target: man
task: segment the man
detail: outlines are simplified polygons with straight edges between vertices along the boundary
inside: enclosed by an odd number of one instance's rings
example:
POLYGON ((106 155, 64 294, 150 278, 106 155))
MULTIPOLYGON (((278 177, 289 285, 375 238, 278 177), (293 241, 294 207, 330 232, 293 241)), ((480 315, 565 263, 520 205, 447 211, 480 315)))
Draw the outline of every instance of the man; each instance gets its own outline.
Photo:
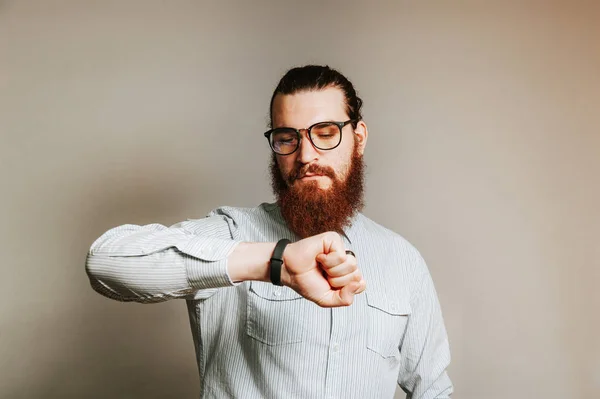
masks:
POLYGON ((185 221, 169 228, 156 224, 145 226, 126 225, 110 230, 93 243, 88 256, 87 269, 93 288, 103 295, 120 301, 157 302, 175 298, 187 299, 201 382, 201 398, 393 398, 397 382, 410 398, 448 398, 453 388, 445 370, 450 360, 448 340, 433 283, 422 257, 407 241, 361 214, 363 199, 363 156, 369 132, 361 116, 361 101, 351 83, 340 72, 323 66, 307 66, 288 70, 275 90, 270 103, 271 129, 265 135, 273 152, 271 164, 272 185, 278 202, 251 208, 222 207, 211 212, 205 219, 185 221))

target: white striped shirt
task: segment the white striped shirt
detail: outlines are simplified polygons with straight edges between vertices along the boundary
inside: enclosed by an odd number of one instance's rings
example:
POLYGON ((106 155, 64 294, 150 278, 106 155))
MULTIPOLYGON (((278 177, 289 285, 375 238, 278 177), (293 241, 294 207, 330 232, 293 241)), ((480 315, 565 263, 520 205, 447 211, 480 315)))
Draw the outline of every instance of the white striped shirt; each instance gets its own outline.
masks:
POLYGON ((427 266, 416 249, 400 236, 360 214, 356 215, 342 237, 347 248, 356 254, 358 265, 367 284, 366 292, 356 296, 351 307, 322 308, 302 297, 290 288, 252 280, 234 285, 227 272, 227 257, 239 242, 275 242, 283 238, 299 240, 287 227, 276 204, 263 204, 255 208, 221 207, 202 219, 184 221, 169 228, 156 224, 143 226, 125 225, 111 229, 94 242, 89 252, 86 267, 93 289, 114 300, 148 303, 182 297, 187 301, 200 376, 201 398, 393 398, 397 383, 407 394, 407 398, 448 398, 454 388, 445 370, 450 362, 449 344, 438 300, 427 266))

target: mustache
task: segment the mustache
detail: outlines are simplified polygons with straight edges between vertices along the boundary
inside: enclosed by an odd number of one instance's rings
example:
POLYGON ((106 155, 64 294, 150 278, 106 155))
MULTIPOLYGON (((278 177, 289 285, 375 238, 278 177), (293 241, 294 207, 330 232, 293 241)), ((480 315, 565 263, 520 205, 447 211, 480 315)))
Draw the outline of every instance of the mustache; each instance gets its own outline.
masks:
POLYGON ((299 166, 292 171, 288 177, 288 180, 290 183, 302 177, 307 174, 316 174, 326 176, 335 179, 335 173, 333 168, 316 164, 309 164, 307 165, 299 166))

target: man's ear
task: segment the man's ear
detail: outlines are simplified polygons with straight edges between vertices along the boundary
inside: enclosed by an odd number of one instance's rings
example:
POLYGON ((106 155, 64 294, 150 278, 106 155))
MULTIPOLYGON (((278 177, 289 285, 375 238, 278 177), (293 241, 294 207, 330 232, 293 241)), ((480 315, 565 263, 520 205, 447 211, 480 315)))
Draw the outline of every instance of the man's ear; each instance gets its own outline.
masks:
POLYGON ((360 155, 363 155, 367 143, 368 135, 368 129, 366 123, 361 120, 357 123, 357 127, 354 129, 356 144, 358 147, 358 151, 360 155))

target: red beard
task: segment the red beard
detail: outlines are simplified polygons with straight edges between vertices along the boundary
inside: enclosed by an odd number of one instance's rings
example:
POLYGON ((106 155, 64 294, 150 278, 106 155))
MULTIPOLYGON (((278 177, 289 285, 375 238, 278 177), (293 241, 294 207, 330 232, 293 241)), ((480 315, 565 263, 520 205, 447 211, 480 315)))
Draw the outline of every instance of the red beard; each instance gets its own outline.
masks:
POLYGON ((301 238, 305 238, 329 231, 335 231, 342 234, 344 228, 349 226, 352 217, 362 209, 364 205, 363 193, 364 189, 364 166, 363 157, 358 153, 356 145, 355 147, 347 177, 343 181, 338 178, 332 168, 316 165, 295 168, 285 179, 280 172, 274 153, 270 164, 271 184, 283 217, 289 229, 301 238), (321 174, 329 177, 333 181, 328 189, 319 189, 317 181, 310 181, 299 184, 294 184, 295 180, 307 173, 321 174))

